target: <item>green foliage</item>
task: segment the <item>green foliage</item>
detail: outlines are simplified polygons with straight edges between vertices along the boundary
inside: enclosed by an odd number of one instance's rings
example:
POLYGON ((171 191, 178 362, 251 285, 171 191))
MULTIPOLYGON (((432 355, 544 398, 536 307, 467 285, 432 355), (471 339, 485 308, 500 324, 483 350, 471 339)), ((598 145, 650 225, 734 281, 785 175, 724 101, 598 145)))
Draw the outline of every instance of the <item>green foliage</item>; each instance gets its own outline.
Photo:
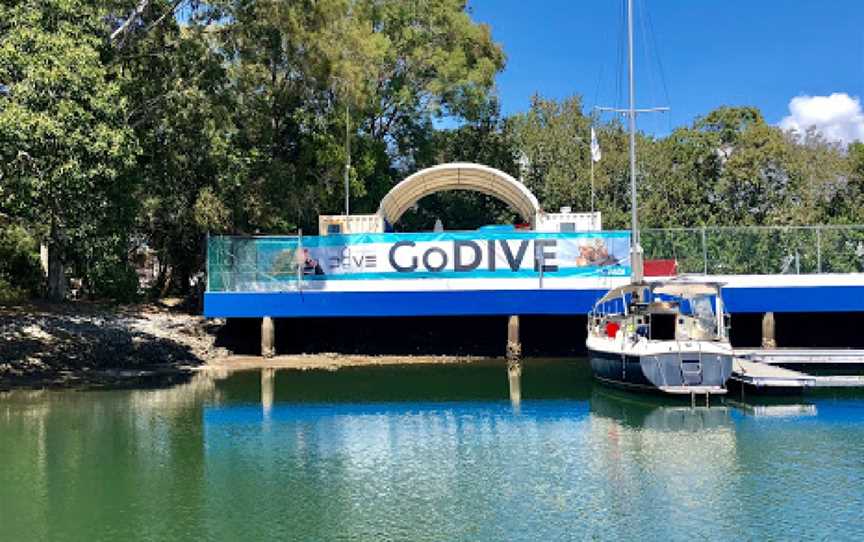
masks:
MULTIPOLYGON (((477 118, 457 128, 436 131, 429 142, 430 150, 427 162, 418 165, 424 167, 447 162, 473 162, 493 167, 517 177, 519 173, 513 145, 507 127, 501 119, 497 100, 489 100, 482 108, 475 111, 477 118)), ((493 197, 481 193, 462 191, 450 191, 433 194, 422 199, 414 210, 407 212, 396 226, 398 230, 409 231, 431 230, 438 218, 446 229, 474 229, 487 224, 523 222, 522 218, 504 203, 493 197)))
POLYGON ((89 293, 96 298, 105 298, 127 303, 137 301, 140 297, 138 275, 124 252, 109 254, 104 254, 95 260, 87 275, 89 282, 89 293))
POLYGON ((226 230, 229 225, 229 212, 224 204, 215 193, 212 187, 206 186, 199 193, 193 208, 194 220, 199 229, 203 231, 218 233, 226 230))
MULTIPOLYGON (((288 2, 249 2, 237 0, 216 0, 198 3, 187 26, 181 28, 173 21, 163 22, 148 32, 137 32, 115 59, 126 75, 124 91, 129 98, 132 124, 143 149, 137 168, 142 212, 138 223, 181 291, 200 266, 204 233, 278 233, 316 230, 317 215, 342 211, 346 123, 351 140, 350 186, 353 212, 371 212, 404 171, 426 161, 435 136, 431 119, 442 114, 466 118, 480 110, 503 63, 502 49, 491 41, 489 29, 472 23, 461 0, 429 0, 408 4, 399 0, 335 0, 288 2)), ((151 2, 139 25, 146 30, 160 18, 168 2, 151 2)))
POLYGON ((0 226, 0 303, 7 303, 23 299, 38 293, 40 289, 42 272, 39 257, 39 244, 35 237, 20 225, 0 226))
MULTIPOLYGON (((82 279, 89 294, 131 301, 139 291, 128 257, 139 244, 155 251, 160 267, 157 293, 189 290, 190 278, 203 269, 207 233, 237 234, 315 232, 318 215, 342 212, 347 133, 350 143, 349 179, 352 213, 374 212, 382 196, 406 174, 441 162, 466 161, 491 165, 523 180, 549 212, 566 205, 582 211, 591 208, 590 126, 596 127, 604 158, 594 166, 595 209, 601 211, 605 228, 627 228, 630 220, 628 138, 620 123, 587 116, 579 96, 559 101, 535 97, 528 111, 503 118, 492 88, 506 58, 487 26, 472 22, 464 0, 302 0, 287 2, 220 0, 183 2, 183 25, 171 14, 177 0, 27 0, 0 4, 0 213, 12 225, 0 231, 0 278, 16 295, 40 291, 36 241, 49 242, 71 276, 82 279), (116 41, 109 36, 120 27, 126 29, 116 41)), ((644 228, 677 226, 682 230, 644 236, 647 254, 675 255, 687 270, 702 271, 702 226, 845 224, 864 222, 864 143, 842 149, 814 133, 786 134, 768 123, 754 107, 721 107, 664 137, 637 136, 640 215, 644 228)), ((812 237, 791 228, 775 237, 716 234, 704 243, 717 271, 754 272, 783 265, 790 253, 798 253, 798 265, 813 268, 812 237), (735 251, 753 256, 748 260, 730 260, 735 251)), ((426 197, 398 226, 404 229, 430 229, 438 217, 450 229, 521 220, 500 201, 478 193, 449 192, 426 197)), ((860 268, 858 232, 826 232, 821 246, 834 248, 820 263, 831 270, 860 268)))
POLYGON ((45 225, 50 232, 50 257, 62 268, 64 255, 82 249, 114 226, 120 225, 118 232, 127 234, 135 213, 127 172, 134 163, 137 145, 125 117, 126 100, 115 75, 104 61, 103 12, 93 3, 80 0, 46 0, 38 2, 19 2, 3 9, 0 17, 6 24, 0 28, 0 80, 7 89, 0 100, 0 209, 22 223, 45 225))

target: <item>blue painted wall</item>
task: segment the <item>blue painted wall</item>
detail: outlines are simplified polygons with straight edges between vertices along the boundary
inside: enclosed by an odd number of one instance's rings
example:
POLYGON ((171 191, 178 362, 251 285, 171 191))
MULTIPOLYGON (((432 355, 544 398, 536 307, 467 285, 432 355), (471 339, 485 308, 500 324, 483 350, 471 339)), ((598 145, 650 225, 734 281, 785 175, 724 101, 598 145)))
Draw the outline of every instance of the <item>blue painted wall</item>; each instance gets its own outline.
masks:
MULTIPOLYGON (((536 290, 482 290, 391 292, 326 292, 322 291, 239 293, 209 292, 205 294, 205 317, 333 317, 503 315, 561 315, 586 314, 605 290, 536 290)), ((864 285, 858 286, 727 288, 723 292, 727 308, 731 313, 764 312, 853 312, 864 311, 864 285)))

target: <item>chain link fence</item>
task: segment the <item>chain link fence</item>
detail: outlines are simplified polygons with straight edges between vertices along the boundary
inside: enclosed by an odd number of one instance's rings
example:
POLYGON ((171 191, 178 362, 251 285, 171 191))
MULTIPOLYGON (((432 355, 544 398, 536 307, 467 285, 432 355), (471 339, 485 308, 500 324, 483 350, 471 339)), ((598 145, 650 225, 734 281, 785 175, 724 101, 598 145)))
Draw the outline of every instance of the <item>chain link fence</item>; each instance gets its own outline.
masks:
POLYGON ((808 226, 804 227, 719 227, 642 230, 642 242, 646 259, 673 259, 677 261, 679 273, 709 274, 713 275, 762 274, 864 273, 864 226, 808 226))

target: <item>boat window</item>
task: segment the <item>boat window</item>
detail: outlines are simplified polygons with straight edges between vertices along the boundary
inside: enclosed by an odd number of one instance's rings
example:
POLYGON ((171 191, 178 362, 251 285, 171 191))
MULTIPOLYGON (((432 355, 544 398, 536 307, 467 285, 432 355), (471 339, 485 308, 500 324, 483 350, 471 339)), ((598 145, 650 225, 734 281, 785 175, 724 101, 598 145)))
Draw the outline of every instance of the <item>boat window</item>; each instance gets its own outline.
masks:
POLYGON ((709 296, 701 296, 690 300, 690 304, 693 316, 697 318, 702 326, 707 329, 713 329, 715 322, 715 318, 711 300, 709 296))
POLYGON ((652 314, 650 321, 650 331, 651 339, 656 340, 675 340, 676 320, 676 314, 652 314))

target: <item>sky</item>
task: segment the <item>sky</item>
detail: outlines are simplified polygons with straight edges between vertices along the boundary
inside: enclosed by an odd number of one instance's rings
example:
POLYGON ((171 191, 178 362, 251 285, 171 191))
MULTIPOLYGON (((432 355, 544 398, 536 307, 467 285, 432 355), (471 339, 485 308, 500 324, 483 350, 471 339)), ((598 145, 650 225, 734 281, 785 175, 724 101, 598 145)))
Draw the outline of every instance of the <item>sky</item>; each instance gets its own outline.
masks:
MULTIPOLYGON (((636 0, 636 32, 637 102, 639 107, 668 106, 670 113, 641 115, 640 128, 660 136, 722 105, 750 105, 760 107, 768 122, 787 128, 805 129, 813 125, 829 138, 844 143, 864 139, 864 0, 636 0)), ((586 107, 626 105, 625 53, 626 36, 623 32, 622 0, 468 0, 472 19, 491 26, 493 39, 503 47, 508 63, 496 81, 497 90, 505 115, 526 110, 534 93, 558 100, 574 94, 582 94, 586 107)))

